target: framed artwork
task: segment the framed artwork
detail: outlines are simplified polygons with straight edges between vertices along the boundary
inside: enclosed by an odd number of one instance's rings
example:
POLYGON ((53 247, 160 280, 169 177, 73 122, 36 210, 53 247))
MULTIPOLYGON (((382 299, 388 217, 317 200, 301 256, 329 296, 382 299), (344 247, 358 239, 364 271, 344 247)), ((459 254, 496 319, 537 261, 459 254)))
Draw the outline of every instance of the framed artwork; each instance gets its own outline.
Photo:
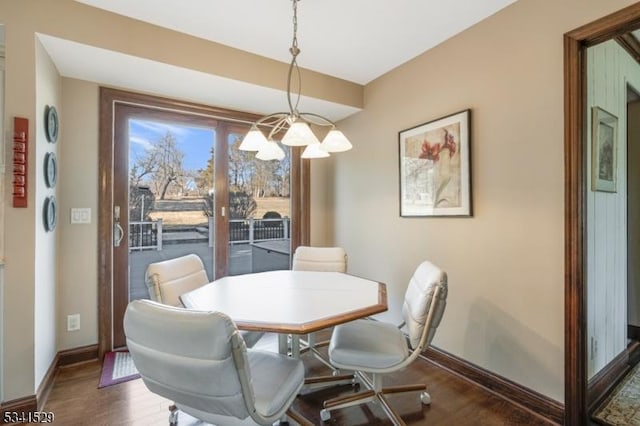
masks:
POLYGON ((466 110, 399 132, 400 205, 400 217, 452 216, 472 216, 470 166, 470 130, 471 110, 466 110))
POLYGON ((618 141, 617 133, 618 121, 617 117, 598 107, 592 107, 592 148, 591 181, 592 191, 616 192, 617 176, 617 147, 618 141))

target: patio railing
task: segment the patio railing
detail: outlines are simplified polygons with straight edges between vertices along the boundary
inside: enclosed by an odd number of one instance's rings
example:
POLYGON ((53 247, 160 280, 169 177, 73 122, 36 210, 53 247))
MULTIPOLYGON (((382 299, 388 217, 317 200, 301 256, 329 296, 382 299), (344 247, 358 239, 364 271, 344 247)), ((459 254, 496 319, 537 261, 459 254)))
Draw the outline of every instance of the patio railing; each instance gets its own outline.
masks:
MULTIPOLYGON (((229 220, 229 244, 251 243, 272 240, 289 239, 290 235, 290 219, 287 217, 275 219, 235 219, 229 220)), ((154 221, 137 221, 129 223, 129 247, 131 251, 138 250, 162 250, 163 246, 163 232, 169 232, 164 229, 162 219, 154 221)), ((213 217, 209 217, 208 224, 208 243, 211 248, 215 242, 213 217)))

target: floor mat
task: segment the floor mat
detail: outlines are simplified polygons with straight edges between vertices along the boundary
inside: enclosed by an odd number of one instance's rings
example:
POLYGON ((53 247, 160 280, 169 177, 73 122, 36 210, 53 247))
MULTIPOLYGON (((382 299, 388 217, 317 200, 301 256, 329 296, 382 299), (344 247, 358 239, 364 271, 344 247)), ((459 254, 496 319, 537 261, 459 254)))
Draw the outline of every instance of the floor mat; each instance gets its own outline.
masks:
POLYGON ((135 379, 139 378, 140 376, 128 351, 107 352, 104 357, 100 380, 98 388, 109 386, 135 379))
POLYGON ((601 424, 615 426, 640 426, 640 364, 637 364, 616 387, 595 412, 592 418, 601 424))

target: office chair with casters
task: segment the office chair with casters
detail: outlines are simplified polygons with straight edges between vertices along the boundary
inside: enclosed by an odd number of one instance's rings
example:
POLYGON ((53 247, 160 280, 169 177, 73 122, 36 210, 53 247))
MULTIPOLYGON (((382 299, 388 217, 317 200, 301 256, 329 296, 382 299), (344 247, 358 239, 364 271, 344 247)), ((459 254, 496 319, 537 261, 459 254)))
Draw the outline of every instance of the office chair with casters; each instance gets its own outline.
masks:
MULTIPOLYGON (((448 289, 446 273, 426 260, 419 265, 409 283, 402 308, 402 312, 408 331, 408 339, 397 326, 383 322, 368 320, 358 320, 334 327, 329 348, 330 361, 337 368, 354 371, 359 382, 365 386, 367 390, 346 396, 334 398, 324 402, 324 408, 320 414, 323 421, 329 420, 331 411, 373 401, 377 401, 395 425, 405 424, 388 402, 385 394, 415 391, 421 391, 420 401, 427 406, 431 403, 431 397, 426 391, 426 385, 420 384, 387 387, 383 387, 383 376, 404 368, 416 359, 430 343, 441 320, 445 308, 448 289)), ((326 381, 330 382, 331 378, 327 376, 326 381)))
POLYGON ((245 343, 232 320, 223 313, 191 310, 170 306, 147 300, 134 300, 128 306, 123 320, 127 344, 135 365, 149 390, 174 402, 170 409, 170 424, 177 425, 179 410, 208 423, 223 425, 270 425, 277 421, 289 418, 303 425, 311 424, 302 417, 289 409, 304 383, 304 369, 302 362, 276 353, 247 349, 245 343))
MULTIPOLYGON (((321 247, 299 246, 294 253, 292 261, 292 270, 298 271, 340 272, 345 273, 347 269, 347 255, 345 251, 342 247, 321 247)), ((317 359, 335 372, 336 370, 322 355, 318 350, 319 347, 327 346, 329 341, 316 342, 315 334, 311 333, 307 335, 306 339, 299 342, 300 353, 309 352, 317 359)))
MULTIPOLYGON (((184 256, 149 264, 146 270, 145 279, 151 300, 167 305, 179 307, 183 306, 179 299, 182 294, 200 287, 210 282, 204 265, 200 257, 195 254, 189 254, 184 256)), ((253 347, 256 343, 264 334, 260 332, 241 331, 247 347, 253 347)))

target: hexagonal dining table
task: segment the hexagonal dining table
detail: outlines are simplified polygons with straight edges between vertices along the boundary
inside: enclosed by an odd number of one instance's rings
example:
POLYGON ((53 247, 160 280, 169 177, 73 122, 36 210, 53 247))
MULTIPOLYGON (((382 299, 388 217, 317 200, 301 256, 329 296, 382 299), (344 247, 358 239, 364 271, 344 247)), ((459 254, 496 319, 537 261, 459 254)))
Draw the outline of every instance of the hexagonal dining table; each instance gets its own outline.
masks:
POLYGON ((287 353, 288 347, 286 340, 287 335, 293 335, 292 356, 299 357, 297 339, 302 335, 382 312, 387 310, 386 284, 343 273, 333 272, 298 271, 280 270, 224 277, 192 291, 183 294, 180 298, 186 308, 191 309, 223 312, 231 318, 240 330, 248 330, 279 333, 279 353, 287 353))

